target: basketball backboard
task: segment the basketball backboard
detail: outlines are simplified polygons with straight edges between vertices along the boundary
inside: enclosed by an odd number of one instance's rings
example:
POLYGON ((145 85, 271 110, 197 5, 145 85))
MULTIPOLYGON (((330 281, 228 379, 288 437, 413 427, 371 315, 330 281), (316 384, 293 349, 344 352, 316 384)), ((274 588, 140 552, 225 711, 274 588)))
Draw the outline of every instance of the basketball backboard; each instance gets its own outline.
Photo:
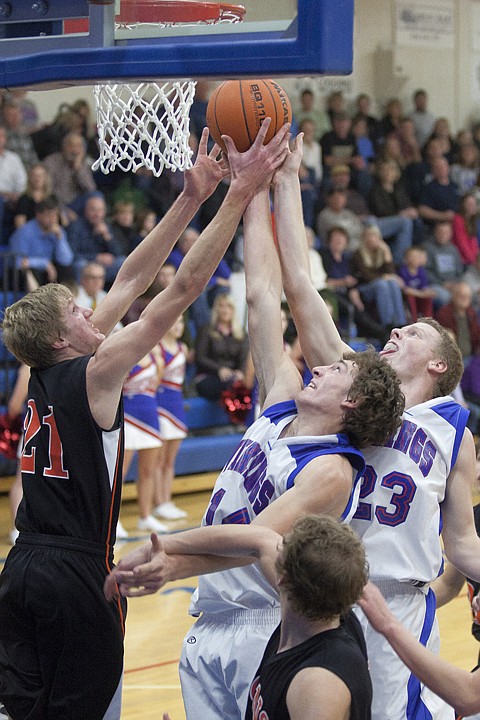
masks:
MULTIPOLYGON (((129 80, 196 78, 281 77, 291 75, 325 75, 348 74, 352 70, 353 36, 353 0, 242 0, 246 12, 242 23, 186 24, 162 27, 157 24, 136 24, 135 17, 144 18, 145 5, 156 4, 162 17, 163 0, 37 0, 27 3, 23 0, 0 1, 0 87, 57 87, 129 80)), ((179 0, 187 6, 189 0, 179 0)))

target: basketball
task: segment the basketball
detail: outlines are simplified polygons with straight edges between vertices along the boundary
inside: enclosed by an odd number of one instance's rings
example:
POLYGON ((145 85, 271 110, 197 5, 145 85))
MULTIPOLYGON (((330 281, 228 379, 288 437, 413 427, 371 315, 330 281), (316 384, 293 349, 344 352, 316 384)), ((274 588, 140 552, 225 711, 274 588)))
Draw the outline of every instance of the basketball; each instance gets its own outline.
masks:
POLYGON ((238 151, 245 152, 252 145, 264 119, 270 117, 272 121, 265 139, 265 143, 269 142, 285 123, 291 122, 292 118, 291 104, 286 93, 280 85, 274 80, 231 80, 223 82, 214 92, 208 103, 206 115, 208 127, 211 135, 217 144, 225 151, 225 146, 221 138, 223 134, 230 136, 234 141, 238 151))

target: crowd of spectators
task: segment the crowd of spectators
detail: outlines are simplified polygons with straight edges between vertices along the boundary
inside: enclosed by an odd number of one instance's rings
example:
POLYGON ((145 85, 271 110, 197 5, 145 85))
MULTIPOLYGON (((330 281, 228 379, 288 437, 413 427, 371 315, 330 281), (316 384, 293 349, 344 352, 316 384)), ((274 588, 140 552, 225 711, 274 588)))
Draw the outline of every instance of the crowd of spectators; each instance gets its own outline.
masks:
MULTIPOLYGON (((453 331, 463 351, 465 365, 476 364, 480 353, 480 209, 480 124, 453 132, 446 117, 436 117, 428 108, 428 92, 417 89, 408 108, 400 98, 391 98, 377 117, 372 111, 372 98, 362 92, 351 105, 339 90, 322 99, 307 87, 293 101, 294 129, 304 133, 304 156, 301 172, 301 190, 312 271, 344 337, 360 336, 377 345, 385 341, 392 327, 431 314, 453 331)), ((41 283, 57 279, 82 285, 91 273, 104 276, 107 289, 127 255, 164 214, 182 188, 182 173, 166 171, 158 178, 146 169, 135 172, 92 173, 91 167, 98 154, 97 134, 88 103, 81 99, 70 105, 62 103, 52 123, 42 124, 35 107, 24 91, 4 91, 0 111, 0 223, 2 247, 15 253, 17 267, 41 283)), ((212 333, 212 309, 223 295, 233 294, 242 273, 242 227, 205 292, 187 314, 187 331, 192 344, 212 333)), ((182 235, 167 263, 174 273, 186 251, 214 215, 229 185, 222 183, 182 235)), ((191 113, 192 148, 205 121, 206 104, 214 85, 201 81, 191 113)), ((470 384, 466 393, 469 403, 479 402, 470 384)), ((236 306, 237 315, 242 326, 245 306, 236 306)), ((145 301, 161 287, 159 280, 145 301)), ((196 372, 206 374, 204 365, 196 372)), ((243 372, 242 360, 236 369, 243 372)))

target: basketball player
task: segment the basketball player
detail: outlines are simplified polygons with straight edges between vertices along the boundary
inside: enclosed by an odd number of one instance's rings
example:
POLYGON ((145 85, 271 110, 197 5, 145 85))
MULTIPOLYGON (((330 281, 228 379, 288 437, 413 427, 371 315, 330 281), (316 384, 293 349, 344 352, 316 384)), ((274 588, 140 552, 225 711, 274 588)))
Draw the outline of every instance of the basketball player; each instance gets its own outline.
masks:
MULTIPOLYGON (((278 534, 256 523, 248 526, 223 524, 175 534, 176 552, 231 555, 256 558, 264 576, 279 593, 282 620, 269 641, 258 670, 252 669, 246 720, 262 719, 269 720, 317 720, 321 717, 330 720, 369 720, 372 689, 367 664, 365 643, 359 623, 350 608, 359 598, 368 576, 363 545, 350 528, 325 515, 309 515, 298 519, 284 539, 278 534)), ((157 552, 161 552, 162 540, 156 538, 157 552)))
MULTIPOLYGON (((428 585, 437 577, 442 565, 442 554, 439 536, 441 529, 446 553, 451 562, 466 576, 480 580, 480 542, 474 528, 471 498, 471 488, 475 473, 475 455, 473 438, 466 426, 467 412, 447 396, 458 384, 463 368, 458 349, 441 326, 428 318, 394 331, 380 355, 398 373, 406 401, 406 409, 401 429, 385 446, 365 449, 367 468, 362 487, 359 505, 351 524, 365 543, 371 579, 382 591, 395 615, 429 648, 438 649, 438 633, 435 617, 435 598, 428 585)), ((293 152, 275 175, 275 214, 285 291, 308 365, 330 362, 349 347, 342 342, 323 301, 309 281, 298 179, 302 141, 299 136, 293 152)), ((436 719, 453 718, 452 711, 414 678, 382 637, 364 622, 374 692, 372 716, 375 720, 429 717, 436 719)))
POLYGON ((232 142, 228 142, 231 181, 225 201, 184 260, 172 284, 153 299, 137 321, 105 339, 106 335, 125 312, 129 303, 149 286, 176 239, 203 200, 211 194, 224 174, 217 147, 207 156, 208 131, 202 137, 199 160, 185 179, 185 190, 156 229, 127 260, 110 292, 95 311, 77 306, 67 288, 51 283, 28 295, 6 310, 3 323, 4 343, 20 360, 31 366, 22 465, 24 497, 17 514, 18 540, 8 557, 0 580, 0 699, 14 720, 119 719, 123 654, 124 606, 121 602, 106 604, 102 592, 104 579, 110 569, 120 501, 123 415, 121 400, 122 385, 129 369, 145 356, 177 318, 202 291, 229 244, 245 209, 255 190, 285 158, 289 128, 286 124, 268 145, 262 145, 270 123, 266 121, 249 151, 239 155, 232 142))
MULTIPOLYGON (((270 206, 269 186, 263 186, 251 201, 244 215, 244 247, 250 344, 263 407, 261 416, 247 431, 238 449, 218 478, 202 525, 250 523, 264 525, 283 535, 288 532, 297 518, 306 513, 326 513, 347 522, 356 507, 356 489, 363 470, 363 459, 356 447, 373 442, 381 442, 396 429, 404 404, 394 372, 372 352, 347 355, 328 366, 314 368, 312 381, 304 389, 301 375, 284 348, 280 306, 282 288, 279 262, 273 240, 270 206)), ((192 601, 191 615, 203 614, 185 638, 180 667, 183 698, 189 720, 244 719, 253 672, 260 662, 268 640, 280 620, 278 594, 265 579, 256 564, 202 577, 192 601)), ((112 580, 116 578, 125 594, 144 594, 155 591, 162 583, 164 570, 157 563, 157 557, 148 544, 123 559, 107 585, 107 597, 112 591, 112 580)), ((186 577, 213 569, 208 560, 175 555, 169 577, 186 577)), ((166 553, 175 552, 168 537, 165 544, 166 553)))
POLYGON ((360 605, 373 628, 387 640, 401 659, 419 679, 459 712, 463 719, 480 712, 480 671, 470 672, 456 667, 431 652, 410 632, 400 622, 391 611, 379 589, 369 582, 360 601, 360 605))

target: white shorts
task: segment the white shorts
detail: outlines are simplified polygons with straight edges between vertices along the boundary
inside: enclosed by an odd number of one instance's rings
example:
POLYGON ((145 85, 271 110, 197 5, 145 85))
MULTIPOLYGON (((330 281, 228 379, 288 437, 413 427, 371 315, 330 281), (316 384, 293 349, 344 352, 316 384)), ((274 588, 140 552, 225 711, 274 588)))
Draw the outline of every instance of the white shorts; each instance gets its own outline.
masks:
POLYGON ((125 420, 124 426, 125 430, 125 449, 137 451, 143 449, 158 448, 162 446, 162 441, 152 432, 142 429, 125 420))
MULTIPOLYGON (((371 678, 373 687, 372 720, 454 720, 455 715, 452 708, 417 680, 396 654, 386 639, 372 628, 361 610, 355 606, 355 611, 362 625, 366 640, 371 678)), ((429 590, 427 594, 410 585, 393 581, 384 583, 374 581, 382 592, 392 613, 431 651, 438 655, 439 649, 439 639, 438 626, 435 614, 436 605, 433 591, 429 590)))
POLYGON ((221 621, 213 620, 214 614, 207 619, 204 615, 194 624, 184 639, 180 662, 180 677, 187 720, 244 720, 250 686, 261 661, 267 642, 280 621, 279 611, 239 611, 221 614, 221 621))

